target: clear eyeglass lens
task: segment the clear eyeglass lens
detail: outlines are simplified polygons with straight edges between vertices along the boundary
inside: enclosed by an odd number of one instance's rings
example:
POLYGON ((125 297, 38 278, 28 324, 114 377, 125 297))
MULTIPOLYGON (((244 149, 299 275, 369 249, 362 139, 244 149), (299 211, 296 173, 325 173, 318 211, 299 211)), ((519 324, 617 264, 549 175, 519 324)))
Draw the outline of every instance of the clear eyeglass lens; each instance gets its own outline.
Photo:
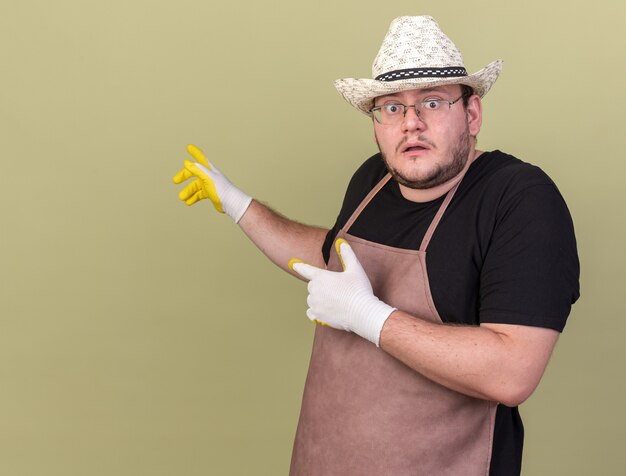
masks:
POLYGON ((415 108, 416 112, 423 120, 435 114, 440 114, 441 112, 446 110, 445 105, 449 105, 451 101, 445 100, 434 100, 434 99, 416 103, 415 105, 406 106, 398 103, 391 103, 380 106, 372 111, 377 122, 384 124, 396 124, 402 121, 408 109, 412 107, 415 108))
POLYGON ((431 111, 440 110, 442 106, 442 104, 447 101, 437 100, 429 100, 431 101, 427 101, 420 104, 420 109, 423 111, 431 111))

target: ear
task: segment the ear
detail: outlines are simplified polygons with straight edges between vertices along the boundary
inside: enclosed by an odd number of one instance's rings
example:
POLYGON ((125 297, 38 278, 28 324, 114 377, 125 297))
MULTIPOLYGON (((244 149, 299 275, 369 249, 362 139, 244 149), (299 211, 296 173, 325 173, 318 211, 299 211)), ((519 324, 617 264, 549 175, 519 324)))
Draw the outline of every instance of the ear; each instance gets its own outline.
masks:
POLYGON ((480 98, 478 95, 474 95, 469 98, 466 113, 470 135, 477 136, 480 131, 482 123, 482 103, 480 98))

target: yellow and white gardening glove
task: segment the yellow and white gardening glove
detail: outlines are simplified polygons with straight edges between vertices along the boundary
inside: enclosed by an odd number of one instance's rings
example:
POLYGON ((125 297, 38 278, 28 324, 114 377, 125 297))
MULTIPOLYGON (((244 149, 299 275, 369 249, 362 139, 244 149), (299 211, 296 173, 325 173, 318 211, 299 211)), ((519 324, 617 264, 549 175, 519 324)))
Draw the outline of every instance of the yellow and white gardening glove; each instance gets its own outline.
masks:
POLYGON ((395 309, 374 296, 371 284, 365 272, 349 244, 344 239, 338 239, 335 245, 343 266, 343 272, 336 272, 314 267, 297 259, 292 259, 289 263, 290 268, 309 281, 308 286, 309 295, 307 301, 308 307, 307 316, 311 321, 346 331, 355 333, 379 346, 380 333, 386 320, 395 309))
POLYGON ((202 199, 210 199, 217 211, 229 215, 237 224, 250 205, 252 198, 233 185, 216 167, 211 164, 199 148, 193 145, 188 145, 187 150, 196 161, 184 160, 184 168, 177 173, 173 178, 174 183, 179 184, 191 178, 196 178, 179 193, 179 199, 183 201, 188 205, 192 205, 202 199))

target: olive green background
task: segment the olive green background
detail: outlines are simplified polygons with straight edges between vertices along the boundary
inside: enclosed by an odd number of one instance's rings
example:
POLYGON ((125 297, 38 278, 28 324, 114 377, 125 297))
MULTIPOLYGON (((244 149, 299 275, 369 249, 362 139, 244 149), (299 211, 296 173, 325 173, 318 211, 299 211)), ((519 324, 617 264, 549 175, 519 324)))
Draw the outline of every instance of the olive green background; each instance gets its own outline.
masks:
POLYGON ((505 60, 504 72, 484 102, 485 116, 479 144, 482 149, 499 148, 544 168, 559 185, 575 219, 582 269, 582 292, 540 387, 522 408, 527 434, 523 475, 618 475, 626 465, 623 403, 626 396, 624 362, 625 227, 623 186, 625 6, 623 1, 419 1, 213 2, 196 0, 160 1, 0 0, 0 475, 279 475, 287 472, 314 327, 305 318, 305 287, 270 264, 228 218, 216 214, 207 202, 188 208, 179 202, 171 177, 181 166, 187 143, 197 143, 235 184, 289 216, 308 223, 332 226, 352 171, 375 150, 369 121, 337 96, 331 81, 339 77, 366 77, 390 22, 396 15, 432 14, 462 51, 471 73, 498 57, 505 60))

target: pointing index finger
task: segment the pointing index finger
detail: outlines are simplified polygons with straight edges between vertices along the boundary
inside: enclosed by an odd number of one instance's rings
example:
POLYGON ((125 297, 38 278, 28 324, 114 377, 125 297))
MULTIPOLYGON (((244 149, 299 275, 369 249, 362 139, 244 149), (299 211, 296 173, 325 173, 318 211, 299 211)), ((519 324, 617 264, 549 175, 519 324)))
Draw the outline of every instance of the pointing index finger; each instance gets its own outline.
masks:
POLYGON ((308 280, 312 279, 322 270, 304 262, 301 259, 294 258, 289 261, 288 265, 290 269, 291 269, 301 276, 308 280))

